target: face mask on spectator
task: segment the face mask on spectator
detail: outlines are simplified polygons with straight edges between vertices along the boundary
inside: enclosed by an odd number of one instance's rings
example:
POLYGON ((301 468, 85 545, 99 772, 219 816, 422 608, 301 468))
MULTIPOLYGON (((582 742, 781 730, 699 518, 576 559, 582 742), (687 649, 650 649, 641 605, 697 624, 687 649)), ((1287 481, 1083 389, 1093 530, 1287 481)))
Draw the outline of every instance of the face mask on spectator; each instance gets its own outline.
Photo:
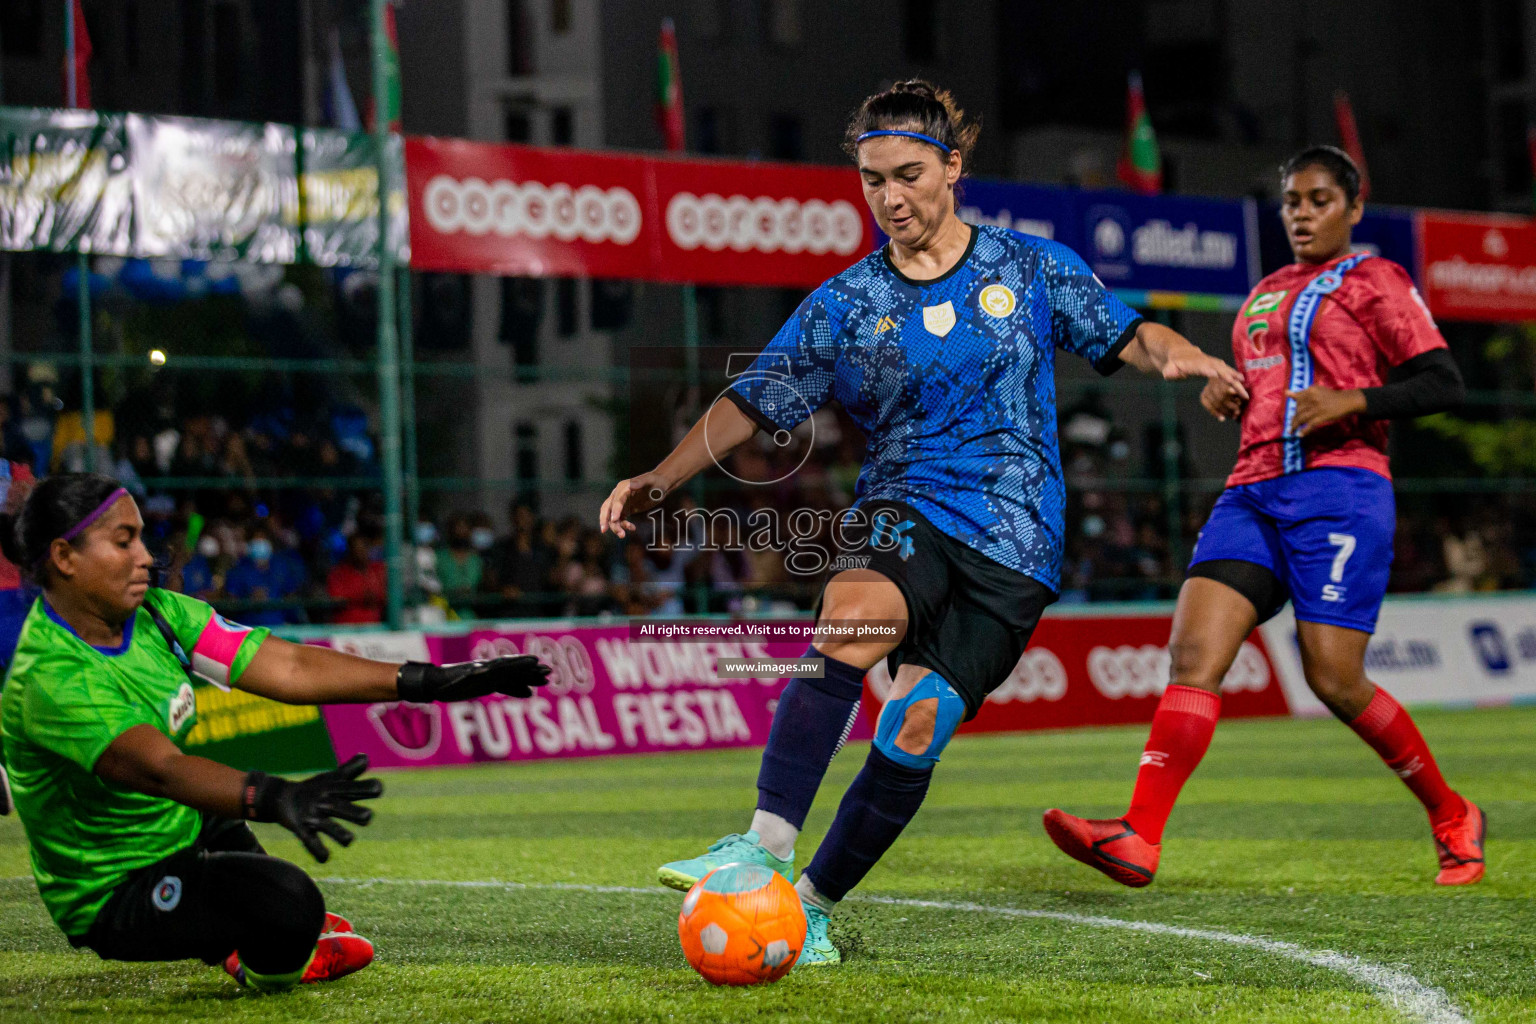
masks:
POLYGON ((492 547, 494 543, 494 532, 488 528, 482 527, 474 529, 471 533, 471 544, 476 550, 485 551, 492 547))
POLYGON ((419 546, 429 546, 437 542, 438 534, 435 524, 423 521, 416 524, 414 531, 415 543, 419 546))
POLYGON ((220 545, 216 538, 212 536, 205 536, 200 539, 197 546, 198 553, 207 559, 213 559, 218 557, 220 553, 220 545))
POLYGON ((271 541, 264 538, 256 538, 249 543, 248 550, 251 557, 255 562, 264 563, 270 561, 273 554, 273 546, 271 541))

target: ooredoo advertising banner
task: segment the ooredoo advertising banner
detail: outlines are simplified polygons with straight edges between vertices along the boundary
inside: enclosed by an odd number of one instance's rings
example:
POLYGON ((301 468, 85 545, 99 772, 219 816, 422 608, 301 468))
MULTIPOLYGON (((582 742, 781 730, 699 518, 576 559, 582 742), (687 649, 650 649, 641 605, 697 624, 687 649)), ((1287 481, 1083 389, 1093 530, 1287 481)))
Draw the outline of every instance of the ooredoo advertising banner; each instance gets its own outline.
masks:
POLYGON ((521 276, 587 276, 717 284, 811 287, 843 270, 872 247, 857 177, 852 169, 765 163, 736 163, 627 156, 415 137, 405 140, 413 266, 422 269, 521 276))
POLYGON ((1506 216, 1425 211, 1420 214, 1421 286, 1432 315, 1445 319, 1487 321, 1536 320, 1536 221, 1506 216))
MULTIPOLYGON (((1159 612, 1136 616, 1047 615, 1040 621, 1031 643, 1007 680, 989 696, 975 719, 961 728, 960 732, 1002 732, 1150 722, 1170 675, 1167 645, 1172 615, 1159 612)), ((1284 716, 1289 707, 1263 637, 1256 632, 1245 642, 1223 683, 1222 717, 1284 716)), ((889 678, 880 666, 869 674, 865 702, 870 721, 876 719, 889 678)))

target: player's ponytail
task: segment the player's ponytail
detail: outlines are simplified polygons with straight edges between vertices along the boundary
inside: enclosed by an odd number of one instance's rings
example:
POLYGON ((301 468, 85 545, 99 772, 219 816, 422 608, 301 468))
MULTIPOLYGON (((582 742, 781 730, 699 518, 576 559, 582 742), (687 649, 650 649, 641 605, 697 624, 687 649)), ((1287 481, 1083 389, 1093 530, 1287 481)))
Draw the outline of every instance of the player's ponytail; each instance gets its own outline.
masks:
POLYGON ((103 507, 122 488, 118 481, 105 475, 90 473, 65 473, 48 477, 34 486, 17 513, 0 512, 0 551, 28 577, 41 582, 53 541, 62 538, 68 539, 88 525, 87 521, 105 511, 103 507))
POLYGON ((926 80, 912 79, 897 82, 884 91, 867 97, 850 119, 845 135, 844 150, 852 158, 857 159, 858 139, 867 132, 885 130, 911 131, 934 138, 947 149, 961 153, 963 167, 968 170, 972 153, 980 132, 979 119, 967 117, 950 92, 938 88, 926 80))

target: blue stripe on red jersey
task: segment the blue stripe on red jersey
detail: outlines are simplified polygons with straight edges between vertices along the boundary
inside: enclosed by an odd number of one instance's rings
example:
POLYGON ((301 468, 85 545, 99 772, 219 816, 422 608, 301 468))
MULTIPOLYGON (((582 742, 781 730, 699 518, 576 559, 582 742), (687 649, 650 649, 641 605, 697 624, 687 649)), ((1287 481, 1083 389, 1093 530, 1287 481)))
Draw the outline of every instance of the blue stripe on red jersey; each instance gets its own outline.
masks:
MULTIPOLYGON (((1309 282, 1295 300, 1289 317, 1287 330, 1291 359, 1291 373, 1288 390, 1298 392, 1312 386, 1314 375, 1310 346, 1311 330, 1323 298, 1340 288, 1346 274, 1373 254, 1366 252, 1347 258, 1309 282)), ((1302 472, 1306 467, 1301 435, 1294 432, 1295 399, 1287 399, 1284 410, 1283 445, 1283 474, 1302 472)))

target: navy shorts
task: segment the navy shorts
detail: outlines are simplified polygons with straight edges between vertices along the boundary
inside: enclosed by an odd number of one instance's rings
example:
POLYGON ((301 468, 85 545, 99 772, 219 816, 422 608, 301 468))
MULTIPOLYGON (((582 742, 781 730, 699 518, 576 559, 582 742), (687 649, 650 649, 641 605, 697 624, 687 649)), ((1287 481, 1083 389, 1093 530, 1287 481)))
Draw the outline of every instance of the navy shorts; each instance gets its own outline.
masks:
MULTIPOLYGON (((866 567, 889 578, 901 592, 908 610, 908 629, 902 641, 887 657, 887 667, 893 678, 903 663, 927 668, 945 678, 967 702, 966 722, 976 715, 988 694, 1006 682, 1022 655, 1045 608, 1056 600, 1058 595, 1037 580, 1002 565, 936 528, 914 508, 900 501, 876 499, 857 506, 872 522, 843 531, 851 551, 870 555, 866 567), (883 511, 888 514, 889 536, 902 538, 901 544, 872 544, 873 520, 883 511)), ((818 620, 825 590, 815 606, 818 620)))
POLYGON ((1395 502, 1392 482, 1370 470, 1329 466, 1226 489, 1218 499, 1198 539, 1190 564, 1227 559, 1251 562, 1269 569, 1287 591, 1298 619, 1373 633, 1389 580, 1395 529, 1395 502))

